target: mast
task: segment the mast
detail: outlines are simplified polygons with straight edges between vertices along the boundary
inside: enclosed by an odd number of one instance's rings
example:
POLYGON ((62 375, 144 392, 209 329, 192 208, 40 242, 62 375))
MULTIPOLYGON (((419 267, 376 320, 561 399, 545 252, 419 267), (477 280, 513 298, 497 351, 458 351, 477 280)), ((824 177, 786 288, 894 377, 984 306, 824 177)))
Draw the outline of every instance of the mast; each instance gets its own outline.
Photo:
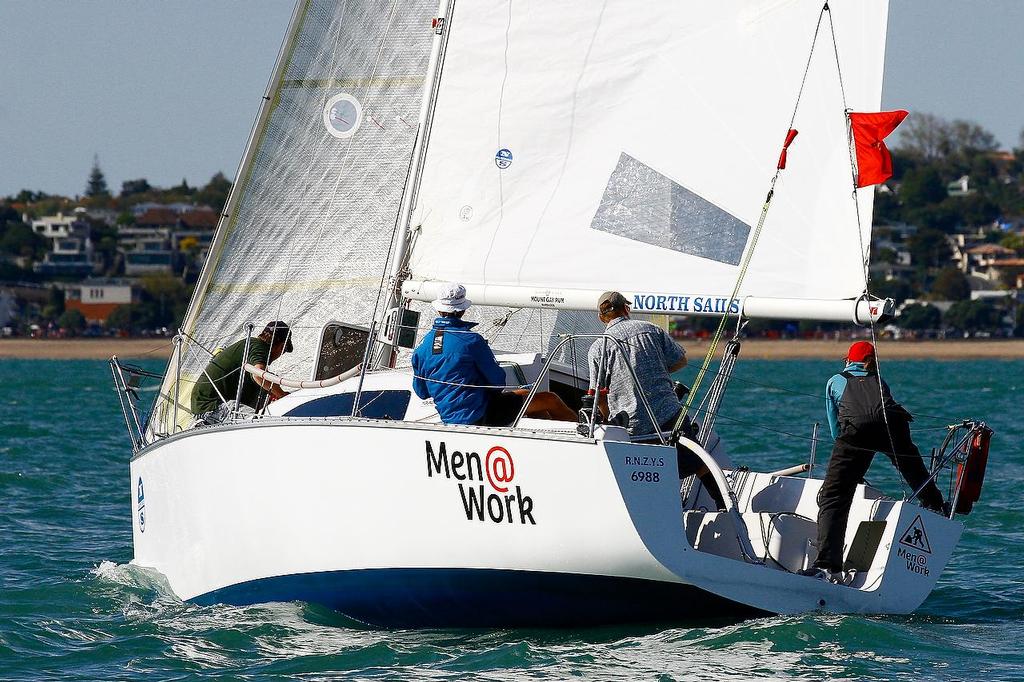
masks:
MULTIPOLYGON (((390 314, 394 316, 395 334, 396 340, 401 322, 404 297, 403 284, 408 274, 407 263, 411 238, 411 217, 416 204, 425 157, 428 147, 432 120, 444 62, 444 54, 448 39, 450 26, 456 0, 441 0, 433 25, 435 36, 427 68, 428 78, 424 89, 425 93, 421 106, 418 123, 418 133, 400 210, 395 244, 388 275, 388 296, 383 314, 385 318, 390 314)), ((390 342, 383 350, 380 357, 393 359, 394 351, 398 346, 390 342)))

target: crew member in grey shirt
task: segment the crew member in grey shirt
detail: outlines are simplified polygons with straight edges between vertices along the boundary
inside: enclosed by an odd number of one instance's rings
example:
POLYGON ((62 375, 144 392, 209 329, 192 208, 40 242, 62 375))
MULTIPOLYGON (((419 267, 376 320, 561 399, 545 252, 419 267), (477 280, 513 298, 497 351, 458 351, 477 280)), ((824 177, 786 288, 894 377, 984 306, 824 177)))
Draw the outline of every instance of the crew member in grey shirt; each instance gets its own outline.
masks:
MULTIPOLYGON (((683 368, 687 363, 685 351, 663 329, 649 322, 630 319, 628 302, 620 292, 609 291, 601 295, 598 302, 599 318, 606 326, 605 334, 619 340, 623 353, 616 352, 610 343, 598 339, 589 349, 590 388, 596 392, 598 406, 606 421, 626 421, 635 442, 659 443, 658 430, 671 431, 682 409, 675 392, 670 374, 683 368), (640 396, 641 389, 646 396, 657 423, 653 424, 640 396), (635 383, 623 360, 632 366, 640 385, 635 383)), ((708 469, 698 457, 680 445, 677 449, 680 479, 696 474, 721 510, 725 505, 719 489, 708 469)))

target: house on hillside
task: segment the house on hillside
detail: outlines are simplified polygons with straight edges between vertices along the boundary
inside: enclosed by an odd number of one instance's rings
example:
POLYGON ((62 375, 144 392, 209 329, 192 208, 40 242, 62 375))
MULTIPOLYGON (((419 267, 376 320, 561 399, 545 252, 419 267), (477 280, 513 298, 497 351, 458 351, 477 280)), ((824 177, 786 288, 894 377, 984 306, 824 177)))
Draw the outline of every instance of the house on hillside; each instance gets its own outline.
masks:
POLYGON ((46 253, 42 262, 33 265, 34 271, 49 276, 81 277, 89 275, 101 268, 101 263, 95 251, 90 232, 90 226, 84 219, 84 209, 75 209, 75 213, 69 217, 60 212, 54 216, 46 216, 32 221, 31 226, 34 232, 50 241, 50 251, 46 253))
POLYGON ((175 261, 170 239, 171 229, 164 227, 124 227, 119 230, 119 249, 124 255, 125 275, 135 276, 153 273, 173 273, 175 261))
POLYGON ((954 257, 960 270, 970 276, 975 276, 990 280, 990 267, 997 260, 1015 257, 1016 253, 1012 250, 997 244, 987 243, 967 248, 954 244, 954 257))
POLYGON ((976 190, 970 187, 970 178, 968 175, 964 175, 956 180, 947 184, 946 188, 948 196, 952 197, 963 196, 967 196, 976 193, 976 190))
POLYGON ((994 282, 999 282, 1013 289, 1024 289, 1024 258, 1003 258, 1005 259, 994 260, 991 262, 988 269, 990 280, 994 282))
POLYGON ((174 205, 147 205, 146 209, 137 213, 134 226, 121 228, 118 233, 125 264, 125 274, 131 276, 159 272, 170 273, 180 271, 183 265, 195 265, 190 261, 205 259, 219 216, 215 211, 207 207, 178 204, 174 205), (186 243, 187 249, 182 247, 182 242, 186 243))

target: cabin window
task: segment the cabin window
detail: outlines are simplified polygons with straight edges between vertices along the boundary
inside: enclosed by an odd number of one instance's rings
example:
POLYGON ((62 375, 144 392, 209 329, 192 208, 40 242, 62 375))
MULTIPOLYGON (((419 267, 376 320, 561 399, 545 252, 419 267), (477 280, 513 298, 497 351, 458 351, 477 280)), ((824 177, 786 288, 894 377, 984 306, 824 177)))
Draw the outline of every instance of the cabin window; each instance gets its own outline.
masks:
MULTIPOLYGON (((366 390, 360 394, 360 416, 375 419, 402 420, 407 410, 411 396, 410 392, 405 390, 366 390)), ((299 417, 351 416, 355 397, 355 393, 344 393, 315 399, 307 402, 289 411, 284 416, 299 417)))
POLYGON ((341 323, 328 323, 322 330, 316 367, 312 377, 313 380, 322 380, 336 376, 356 366, 362 361, 369 334, 368 329, 341 323))

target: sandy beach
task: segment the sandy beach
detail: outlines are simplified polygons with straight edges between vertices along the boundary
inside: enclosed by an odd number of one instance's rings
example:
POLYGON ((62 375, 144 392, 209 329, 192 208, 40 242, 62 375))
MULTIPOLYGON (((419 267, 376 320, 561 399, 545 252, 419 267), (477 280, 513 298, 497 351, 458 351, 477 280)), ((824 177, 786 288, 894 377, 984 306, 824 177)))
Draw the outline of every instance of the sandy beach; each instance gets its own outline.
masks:
POLYGON ((104 338, 74 339, 50 339, 10 338, 0 340, 0 358, 69 360, 78 359, 109 359, 113 354, 121 358, 141 358, 166 359, 170 354, 172 347, 170 338, 151 338, 129 339, 104 338))
MULTIPOLYGON (((123 358, 141 358, 166 359, 171 352, 171 340, 158 338, 136 339, 0 339, 0 358, 39 359, 107 359, 113 355, 123 358)), ((1024 359, 1024 340, 881 341, 879 345, 880 357, 892 359, 1024 359)), ((752 339, 744 342, 741 354, 744 358, 767 359, 840 359, 848 347, 849 341, 752 339)), ((689 339, 683 342, 692 359, 702 357, 708 346, 708 342, 689 339)))

